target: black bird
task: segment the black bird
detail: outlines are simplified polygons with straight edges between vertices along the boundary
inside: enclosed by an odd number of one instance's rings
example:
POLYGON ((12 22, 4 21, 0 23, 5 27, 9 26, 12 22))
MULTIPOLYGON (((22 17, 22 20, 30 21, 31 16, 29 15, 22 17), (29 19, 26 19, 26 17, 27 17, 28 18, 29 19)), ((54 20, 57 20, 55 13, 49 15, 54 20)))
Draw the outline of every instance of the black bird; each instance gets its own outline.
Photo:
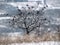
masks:
POLYGON ((30 6, 28 4, 25 6, 30 6))
POLYGON ((37 14, 39 14, 39 11, 37 11, 37 14))
POLYGON ((22 10, 18 9, 19 12, 22 12, 20 11, 22 10))
POLYGON ((5 15, 8 16, 8 14, 5 15))
POLYGON ((43 20, 48 20, 46 18, 43 20))
POLYGON ((34 6, 31 6, 31 8, 34 8, 34 6))

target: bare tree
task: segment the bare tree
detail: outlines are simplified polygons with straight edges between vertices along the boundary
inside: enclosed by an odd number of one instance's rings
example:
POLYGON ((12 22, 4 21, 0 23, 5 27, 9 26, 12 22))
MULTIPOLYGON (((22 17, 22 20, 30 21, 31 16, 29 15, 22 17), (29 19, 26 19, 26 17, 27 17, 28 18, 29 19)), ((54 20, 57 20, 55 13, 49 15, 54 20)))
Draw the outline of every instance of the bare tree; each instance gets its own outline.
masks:
MULTIPOLYGON (((27 10, 19 10, 20 11, 20 14, 19 14, 13 17, 13 19, 10 21, 11 22, 11 26, 13 26, 15 29, 17 26, 18 28, 22 28, 23 30, 26 30, 26 34, 29 34, 31 31, 35 30, 38 27, 39 28, 41 24, 42 25, 44 22, 41 22, 42 20, 46 20, 46 18, 45 19, 42 19, 43 14, 45 13, 43 12, 44 9, 43 8, 46 8, 44 7, 42 8, 42 10, 36 11, 33 12, 33 9, 32 12, 27 10), (33 13, 32 12, 33 12, 33 13)), ((39 29, 36 30, 38 31, 39 29)))

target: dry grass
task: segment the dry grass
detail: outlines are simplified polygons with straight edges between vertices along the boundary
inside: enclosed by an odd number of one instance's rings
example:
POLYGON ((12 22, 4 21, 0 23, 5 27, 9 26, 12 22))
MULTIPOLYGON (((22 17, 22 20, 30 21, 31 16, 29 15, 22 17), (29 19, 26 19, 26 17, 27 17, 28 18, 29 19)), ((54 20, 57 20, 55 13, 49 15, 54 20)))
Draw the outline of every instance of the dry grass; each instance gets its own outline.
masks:
POLYGON ((47 41, 60 41, 60 40, 59 36, 60 38, 60 34, 45 34, 42 36, 32 36, 26 35, 22 37, 18 36, 14 37, 0 37, 0 44, 4 44, 4 45, 12 43, 16 43, 29 42, 34 42, 47 41))

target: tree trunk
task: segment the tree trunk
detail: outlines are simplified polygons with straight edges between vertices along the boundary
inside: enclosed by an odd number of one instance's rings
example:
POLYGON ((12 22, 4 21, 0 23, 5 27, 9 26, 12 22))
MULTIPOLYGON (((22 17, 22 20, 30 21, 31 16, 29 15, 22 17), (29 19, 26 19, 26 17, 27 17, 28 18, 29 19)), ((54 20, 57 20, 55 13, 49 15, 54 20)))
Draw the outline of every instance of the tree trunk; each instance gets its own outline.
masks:
POLYGON ((28 28, 26 28, 26 29, 26 34, 30 35, 29 34, 28 28))

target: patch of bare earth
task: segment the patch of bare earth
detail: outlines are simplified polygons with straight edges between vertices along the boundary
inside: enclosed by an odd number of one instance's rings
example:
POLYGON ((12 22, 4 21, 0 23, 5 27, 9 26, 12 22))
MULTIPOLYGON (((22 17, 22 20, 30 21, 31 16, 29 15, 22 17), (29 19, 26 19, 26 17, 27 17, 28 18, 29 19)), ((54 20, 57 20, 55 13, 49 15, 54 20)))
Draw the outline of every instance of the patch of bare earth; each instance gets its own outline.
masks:
POLYGON ((46 34, 48 33, 45 34, 41 36, 32 36, 28 35, 20 36, 8 37, 0 37, 0 44, 5 45, 13 43, 21 43, 26 42, 31 43, 29 42, 34 42, 47 41, 60 41, 60 34, 46 34))

